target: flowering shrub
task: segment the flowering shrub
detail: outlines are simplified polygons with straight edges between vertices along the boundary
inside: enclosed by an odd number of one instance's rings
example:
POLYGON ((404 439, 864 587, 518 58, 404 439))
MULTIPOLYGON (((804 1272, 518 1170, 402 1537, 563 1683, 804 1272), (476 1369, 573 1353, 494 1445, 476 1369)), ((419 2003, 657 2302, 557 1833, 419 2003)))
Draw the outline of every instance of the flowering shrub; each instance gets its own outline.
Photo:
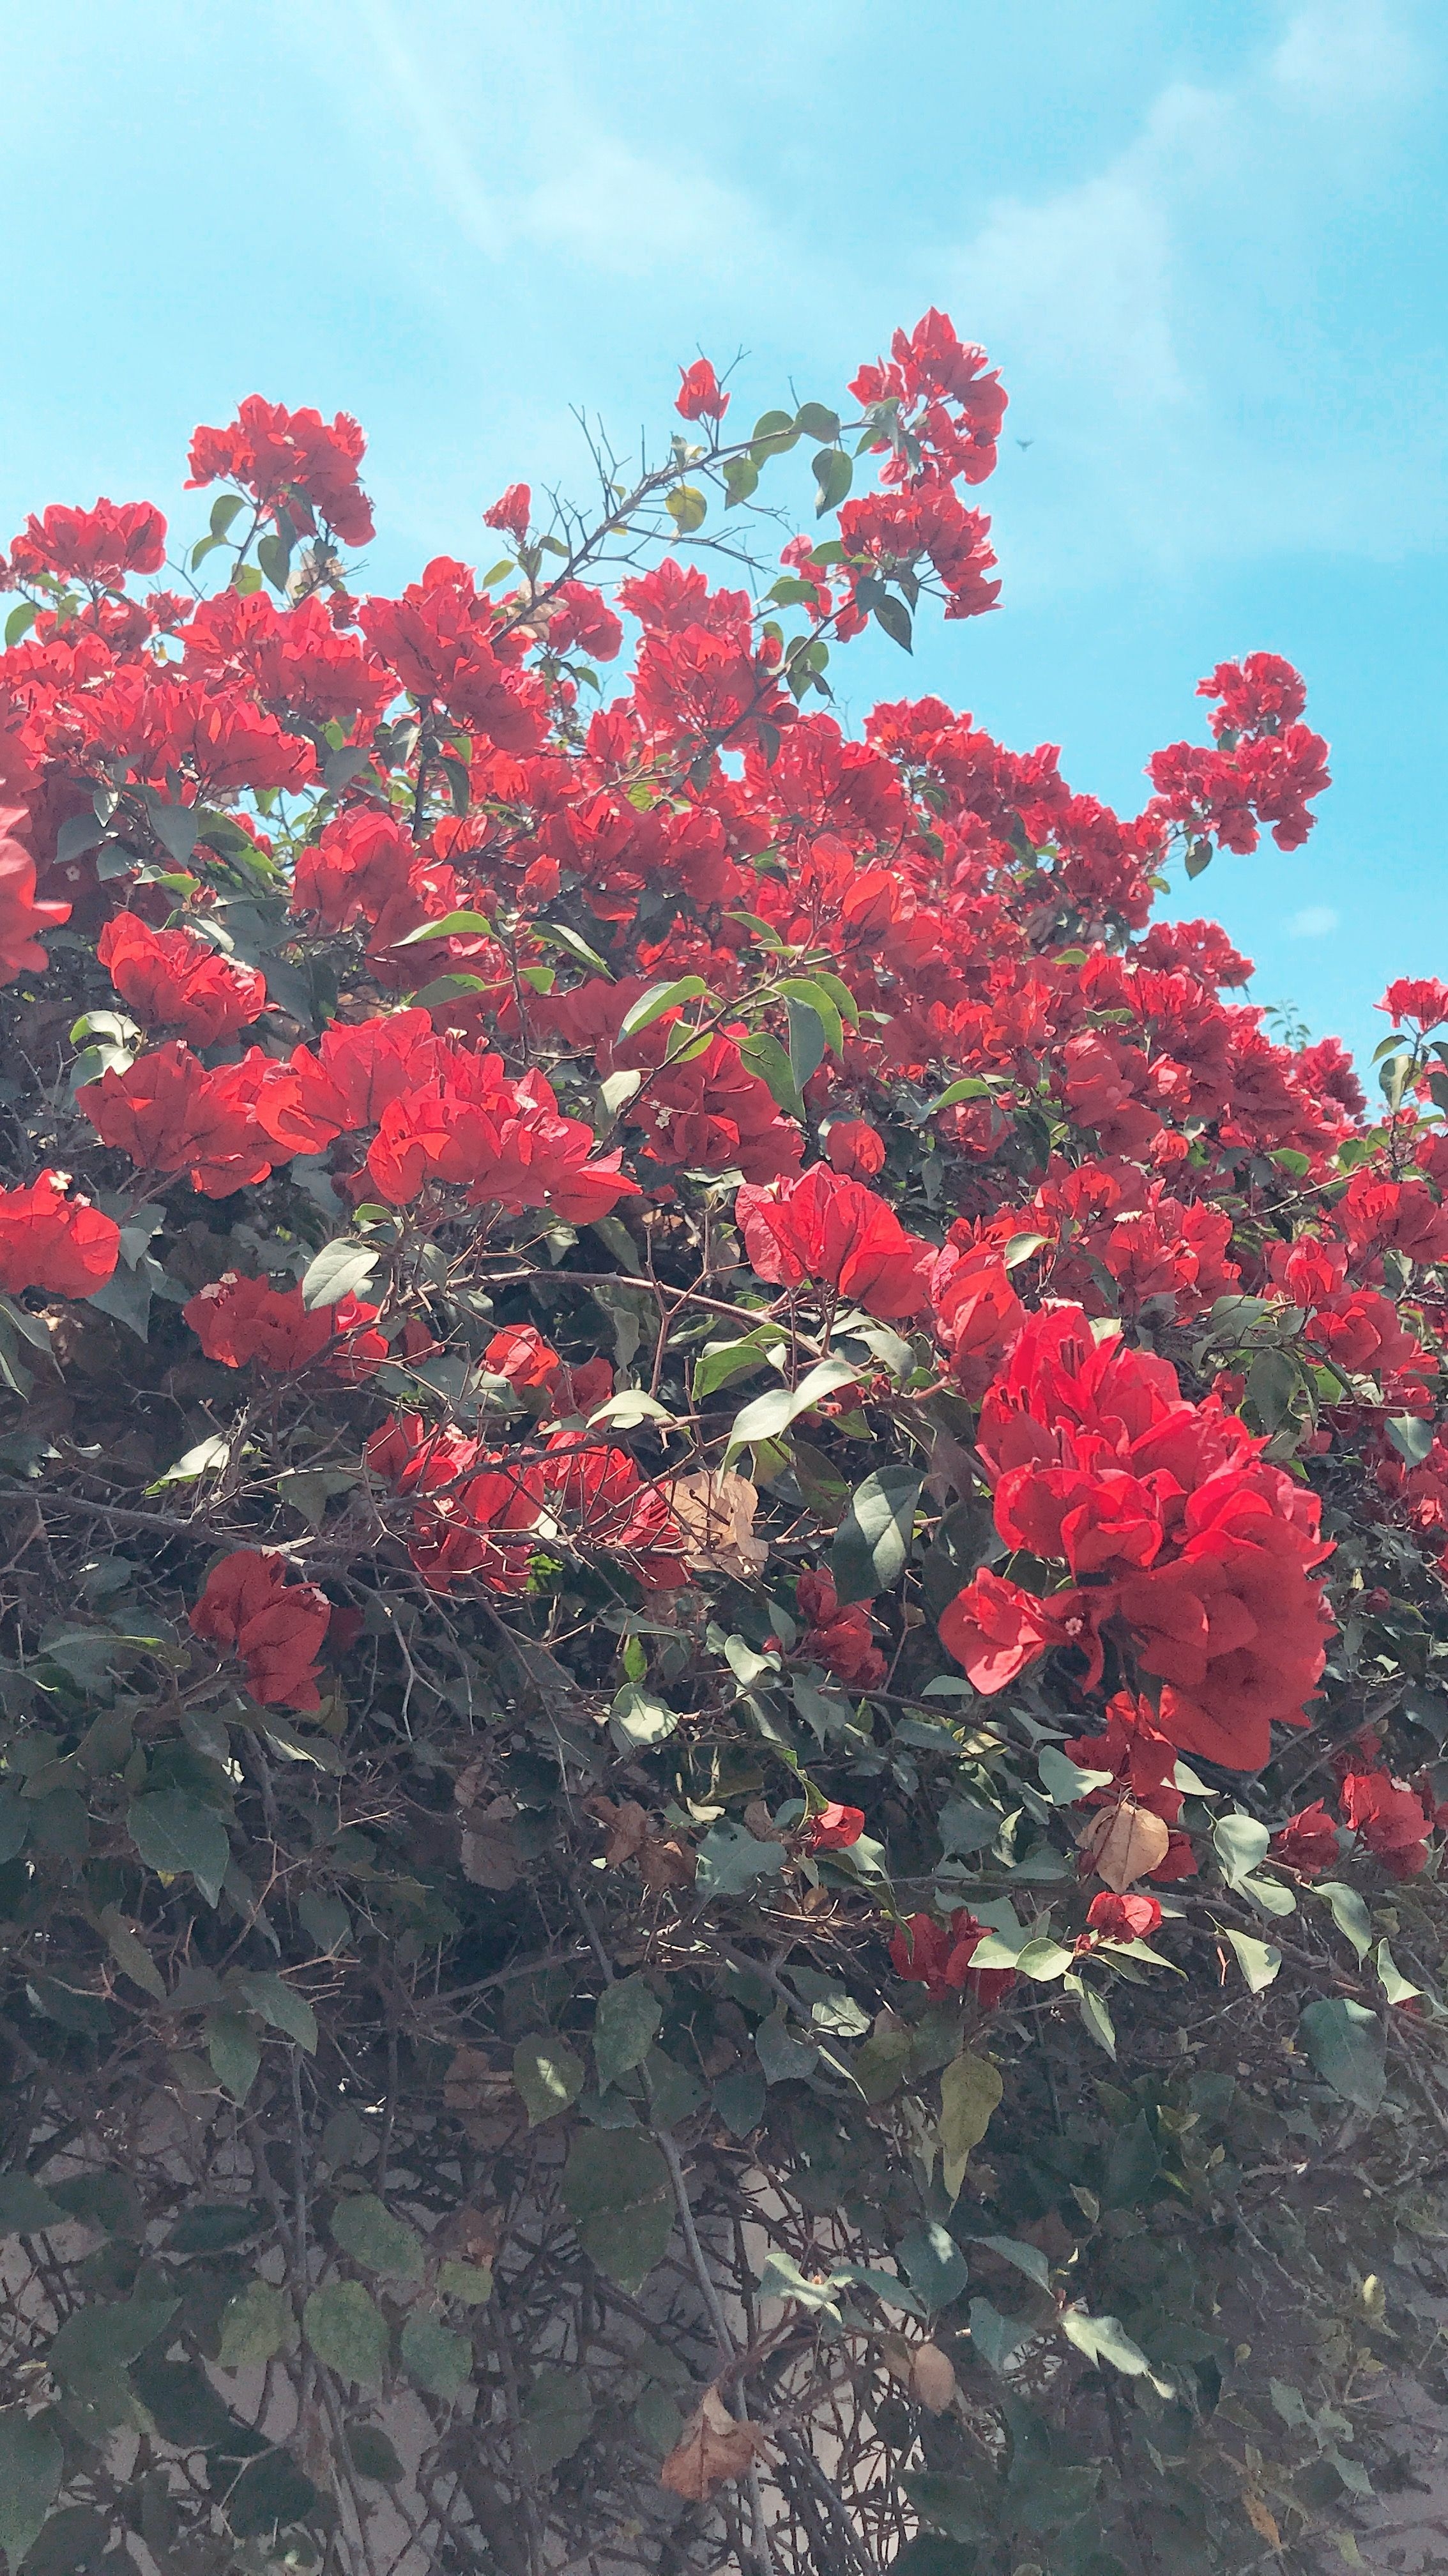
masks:
POLYGON ((1259 652, 1204 679, 1212 740, 1156 753, 1142 812, 1124 819, 928 694, 878 707, 852 739, 832 712, 832 655, 869 623, 908 649, 927 615, 982 616, 1000 591, 982 512, 1007 398, 988 362, 933 311, 849 389, 755 421, 698 359, 659 461, 605 465, 597 520, 514 485, 487 511, 492 568, 438 558, 396 600, 368 595, 361 430, 253 397, 190 447, 210 523, 183 544, 149 503, 48 509, 12 540, 0 685, 0 1013, 3 1023, 0 1801, 10 2318, 0 2430, 0 2537, 13 2570, 121 2563, 134 2537, 159 2569, 901 2569, 901 2576, 1133 2576, 1345 2557, 1382 2448, 1373 2376, 1413 2367, 1448 2091, 1440 2040, 1448 1566, 1448 986, 1392 985, 1375 1111, 1339 1047, 1275 1044, 1216 925, 1151 918, 1171 866, 1306 842, 1328 771, 1296 672, 1259 652), (799 447, 812 455, 815 529, 776 546, 799 447), (1282 2340, 1284 2278, 1313 2332, 1282 2340))

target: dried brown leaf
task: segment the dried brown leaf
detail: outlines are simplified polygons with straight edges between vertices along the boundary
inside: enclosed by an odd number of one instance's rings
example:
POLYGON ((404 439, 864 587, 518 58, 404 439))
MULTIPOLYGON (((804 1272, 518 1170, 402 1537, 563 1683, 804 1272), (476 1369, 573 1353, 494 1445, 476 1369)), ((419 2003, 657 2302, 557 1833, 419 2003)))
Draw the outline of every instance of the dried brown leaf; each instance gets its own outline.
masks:
POLYGON ((716 2386, 711 2385, 683 2429, 679 2442, 663 2463, 660 2473, 661 2486, 689 2501, 704 2502, 719 2485, 746 2476, 767 2439, 758 2426, 732 2418, 716 2386))
POLYGON ((757 1577, 767 1563, 767 1545, 752 1533, 758 1493, 750 1481, 730 1471, 708 1470, 675 1478, 667 1489, 668 1503, 688 1542, 684 1559, 692 1571, 718 1573, 748 1582, 757 1577))
POLYGON ((911 2356, 910 2387, 916 2402, 932 2414, 941 2414, 947 2410, 955 2398, 957 2384, 954 2369, 948 2357, 934 2343, 926 2342, 914 2348, 911 2356))
POLYGON ((1166 1824, 1150 1810, 1137 1806, 1127 1798, 1094 1814, 1077 1835, 1082 1854, 1111 1891, 1122 1892, 1158 1865, 1168 1852, 1170 1837, 1166 1824))

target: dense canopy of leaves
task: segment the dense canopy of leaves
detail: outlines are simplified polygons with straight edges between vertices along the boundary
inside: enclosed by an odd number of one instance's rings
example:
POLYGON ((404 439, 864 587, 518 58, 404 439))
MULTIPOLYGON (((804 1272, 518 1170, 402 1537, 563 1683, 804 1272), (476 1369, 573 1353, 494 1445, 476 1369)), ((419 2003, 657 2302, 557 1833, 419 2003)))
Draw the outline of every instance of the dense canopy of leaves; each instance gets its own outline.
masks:
POLYGON ((928 694, 877 707, 856 740, 831 713, 831 652, 871 622, 907 650, 923 615, 980 616, 998 596, 987 520, 963 497, 992 472, 1006 394, 936 312, 849 388, 737 429, 712 366, 691 364, 658 462, 599 453, 593 512, 510 489, 490 510, 491 568, 438 558, 396 599, 365 595, 361 431, 255 398, 192 442, 192 489, 223 488, 184 554, 149 503, 47 509, 12 540, 0 685, 0 1694, 7 2327, 0 2420, 0 2545, 26 2568, 335 2569, 1113 2576, 1349 2561, 1387 2454, 1374 2394, 1431 2346, 1445 2076, 1438 1879, 1444 1809, 1448 986, 1394 985, 1375 1118, 1341 1048, 1276 1043, 1220 928, 1151 916, 1171 866, 1305 842, 1327 769, 1296 672, 1259 651, 1203 680, 1211 739, 1158 752, 1143 812, 1124 820, 928 694), (796 449, 812 460, 816 532, 777 542, 796 449))

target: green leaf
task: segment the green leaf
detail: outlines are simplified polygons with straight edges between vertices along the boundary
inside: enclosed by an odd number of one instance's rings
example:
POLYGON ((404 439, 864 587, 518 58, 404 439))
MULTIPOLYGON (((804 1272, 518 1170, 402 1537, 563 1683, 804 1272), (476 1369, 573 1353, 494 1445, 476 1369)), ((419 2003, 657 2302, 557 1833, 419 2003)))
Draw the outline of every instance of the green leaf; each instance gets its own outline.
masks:
POLYGON ((414 2384, 447 2403, 452 2403, 471 2376, 474 2356, 470 2337, 448 2328, 434 2313, 413 2308, 403 2324, 399 2348, 402 2368, 414 2384))
POLYGON ((814 457, 813 464, 817 488, 816 515, 821 516, 837 508, 849 494, 853 477, 852 460, 842 448, 831 447, 820 450, 814 457))
POLYGON ((29 630, 38 615, 37 605, 30 601, 23 601, 9 612, 4 629, 4 645, 7 650, 18 644, 29 630))
POLYGON ((826 1054, 826 1030, 819 1014, 812 1006, 790 997, 786 1004, 788 1031, 788 1057, 795 1088, 801 1094, 826 1054))
POLYGON ((378 2483, 392 2485, 399 2483, 404 2475, 403 2466, 391 2441, 379 2427, 368 2423, 359 2423, 347 2427, 347 2448, 357 2473, 378 2483))
POLYGON ((1060 2318, 1061 2330, 1069 2342, 1091 2362, 1098 2365, 1106 2361, 1127 2376, 1149 2375, 1151 2367, 1146 2356, 1113 2316, 1091 2317, 1081 2310, 1068 2308, 1060 2318))
POLYGON ((493 926, 487 917, 473 910, 457 909, 438 919, 424 923, 394 943, 400 949, 461 935, 493 936, 493 926))
POLYGON ((1379 1939, 1375 1956, 1376 1969, 1388 2003, 1395 2006, 1404 2004, 1421 1995, 1424 1989, 1405 1978, 1397 1967, 1387 1939, 1379 1939))
POLYGON ((830 1574, 840 1603, 847 1604, 870 1599, 896 1584, 908 1560, 915 1512, 924 1478, 909 1468, 897 1466, 873 1471, 855 1490, 830 1552, 830 1574))
POLYGON ((697 975, 686 975, 650 987, 631 1007, 620 1024, 619 1041, 624 1041, 646 1029, 669 1010, 705 996, 708 989, 703 978, 697 975))
POLYGON ((1049 1982, 1065 1975, 1071 1966, 1075 1954, 1073 1950, 1044 1936, 1026 1942, 1015 1955, 1015 1966, 1019 1972, 1037 1981, 1049 1982))
POLYGON ((858 1370, 842 1359, 833 1356, 816 1364, 794 1390, 783 1387, 769 1391, 744 1407, 734 1419, 729 1436, 729 1454, 744 1445, 777 1439, 800 1414, 814 1407, 824 1395, 858 1378, 858 1370))
POLYGON ((737 1896, 759 1876, 780 1874, 786 1856, 782 1844, 758 1840, 743 1824, 725 1818, 712 1825, 698 1847, 698 1891, 705 1900, 737 1896))
POLYGON ((1312 1892, 1328 1903, 1337 1927, 1350 1942, 1360 1962, 1366 1957, 1373 1938, 1371 1918, 1367 1906, 1359 1893, 1344 1882, 1318 1881, 1312 1892))
POLYGON ((390 2213, 381 2199, 371 2192, 343 2196, 333 2210, 330 2225, 334 2240, 357 2261, 374 2271, 414 2280, 422 2276, 424 2250, 422 2239, 411 2225, 390 2213))
POLYGON ((1385 1426, 1389 1439, 1407 1464, 1414 1467, 1421 1465, 1432 1451, 1436 1434, 1434 1419, 1405 1414, 1387 1419, 1385 1426))
POLYGON ((549 2033, 520 2040, 513 2055, 513 2081, 527 2108, 530 2127, 536 2127, 567 2110, 583 2090, 585 2067, 566 2042, 549 2033))
POLYGON ((248 1973, 237 1978, 237 1988, 246 2003, 272 2027, 281 2031, 309 2053, 315 2053, 318 2035, 315 2012, 304 1996, 277 1976, 263 1973, 248 1973))
POLYGON ((1029 2320, 1011 2317, 997 2310, 991 2300, 977 2296, 970 2301, 969 2313, 971 2339, 989 2367, 997 2374, 1003 2374, 1020 2348, 1037 2329, 1029 2320))
POLYGON ((586 2130, 574 2141, 562 2179, 562 2197, 583 2247, 601 2270, 629 2295, 633 2295, 668 2248, 674 2214, 667 2167, 658 2146, 635 2130, 586 2130))
POLYGON ((260 2068, 261 2058, 260 2044, 246 2019, 240 2014, 217 2009, 208 2016, 207 2029, 208 2058, 219 2083, 237 2104, 244 2102, 260 2068))
POLYGON ((593 2425, 594 2408, 584 2373, 547 2366, 540 2370, 520 2409, 527 2450, 537 2473, 543 2477, 576 2452, 593 2425))
POLYGON ((944 2069, 941 2079, 941 2109, 937 2125, 942 2153, 942 2179, 948 2199, 954 2202, 962 2188, 970 2151, 981 2143, 1003 2094, 1003 2080, 994 2062, 965 2051, 944 2069))
POLYGON ((28 2416, 18 2407, 0 2412, 0 2544, 6 2551, 12 2571, 17 2569, 41 2528, 60 2485, 64 2462, 63 2447, 48 2415, 28 2416))
POLYGON ((1022 2240, 994 2234, 977 2240, 1036 2284, 1040 2288, 1048 2290, 1050 2286, 1050 2267, 1046 2256, 1040 2249, 1022 2240))
POLYGON ((93 2303, 72 2311, 53 2338, 48 2357, 50 2371, 72 2392, 83 2393, 87 2385, 125 2370, 169 2324, 181 2302, 177 2298, 140 2296, 112 2304, 93 2303))
POLYGON ((226 2519, 238 2539, 263 2539, 275 2529, 291 2526, 310 2514, 319 2501, 318 2491, 285 2449, 275 2448, 248 2462, 228 2490, 225 2503, 226 2519))
POLYGON ((13 2171, 0 2175, 0 2237, 39 2232, 62 2222, 67 2213, 51 2194, 25 2172, 13 2171))
POLYGON ((1058 1746, 1047 1744, 1038 1753, 1038 1771, 1045 1794, 1053 1805, 1074 1805, 1086 1797, 1092 1789, 1104 1785, 1111 1780, 1113 1774, 1081 1769, 1058 1746))
POLYGON ((644 1977, 636 1975, 608 1986, 600 1997, 595 2012, 593 2047, 600 2091, 604 2090, 643 2062, 662 2025, 662 2005, 644 1977))
POLYGON ((1066 1989, 1074 1994, 1079 2017, 1088 2034, 1114 2062, 1117 2054, 1115 2026, 1105 2002, 1085 1980, 1068 1976, 1064 1981, 1066 1989))
POLYGON ((877 622, 889 637, 908 652, 913 652, 912 624, 909 612, 903 602, 890 593, 884 593, 876 603, 874 611, 877 622))
POLYGON ((809 2279, 785 2248, 770 2247, 758 2283, 760 2298, 776 2298, 792 2302, 808 2311, 827 2313, 838 2322, 840 2318, 838 2294, 833 2281, 816 2281, 809 2279))
POLYGON ((298 2329, 290 2298, 282 2289, 258 2278, 231 2299, 223 2313, 217 2357, 220 2367, 230 2370, 259 2368, 279 2353, 292 2350, 298 2341, 298 2329))
POLYGON ((534 936, 545 944, 557 946, 594 971, 601 974, 611 981, 615 980, 614 971, 603 957, 569 925, 564 923, 536 921, 531 925, 534 936))
POLYGON ((785 1353, 788 1346, 776 1326, 762 1328, 736 1340, 706 1344, 693 1363, 691 1383, 693 1400, 696 1406, 719 1387, 739 1375, 765 1365, 774 1352, 785 1353))
POLYGON ((747 1068, 765 1083, 776 1103, 788 1115, 802 1120, 804 1112, 788 1054, 777 1038, 767 1031, 758 1031, 738 1041, 738 1051, 747 1068))
POLYGON ((707 497, 697 487, 681 483, 666 495, 665 505, 679 534, 692 534, 703 522, 707 514, 707 497))
POLYGON ((475 2264, 454 2260, 446 2260, 440 2264, 437 2277, 438 2293, 466 2307, 486 2303, 492 2295, 494 2284, 493 2267, 489 2264, 475 2264))
POLYGON ((303 2323, 307 2342, 319 2360, 345 2378, 366 2386, 380 2386, 386 2368, 389 2343, 386 2321, 367 2290, 359 2283, 339 2280, 313 2292, 304 2304, 303 2323))
POLYGON ((909 2232, 896 2249, 896 2260, 932 2312, 951 2304, 967 2286, 969 2268, 966 2258, 945 2227, 937 2221, 925 2220, 909 2232))
POLYGON ((337 1240, 324 1246, 311 1261, 302 1277, 301 1288, 304 1308, 310 1311, 331 1307, 347 1297, 360 1294, 368 1285, 381 1257, 377 1251, 346 1240, 337 1240))
POLYGON ((190 1873, 210 1906, 216 1907, 231 1855, 226 1826, 216 1812, 191 1790, 179 1789, 152 1792, 131 1802, 126 1822, 135 1849, 146 1866, 169 1878, 190 1873))
POLYGON ((1335 2092, 1368 2114, 1377 2111, 1386 2086, 1384 2030, 1377 2014, 1345 1997, 1322 1998, 1304 2008, 1299 2025, 1300 2036, 1317 2071, 1335 2092))
POLYGON ((1230 1927, 1226 1927, 1226 1936, 1232 1947, 1249 1990, 1254 1994, 1262 1991, 1274 1981, 1281 1966, 1282 1954, 1277 1948, 1230 1927))
POLYGON ((121 1970, 143 1991, 163 2004, 167 1998, 167 1990, 155 1963, 141 1941, 114 1906, 106 1906, 101 1913, 100 1922, 112 1954, 121 1970))
POLYGON ((835 441, 841 432, 838 415, 828 407, 814 401, 805 401, 794 416, 793 429, 801 435, 823 441, 835 441))
POLYGON ((256 2232, 259 2222, 256 2209, 249 2204, 220 2203, 200 2205, 185 2211, 169 2230, 164 2240, 164 2251, 174 2255, 207 2254, 230 2250, 256 2232))
POLYGON ((1235 1888, 1257 1867, 1266 1855, 1270 1841, 1270 1830, 1257 1820, 1237 1810, 1231 1810, 1217 1819, 1213 1827, 1213 1844, 1216 1856, 1227 1884, 1235 1888))

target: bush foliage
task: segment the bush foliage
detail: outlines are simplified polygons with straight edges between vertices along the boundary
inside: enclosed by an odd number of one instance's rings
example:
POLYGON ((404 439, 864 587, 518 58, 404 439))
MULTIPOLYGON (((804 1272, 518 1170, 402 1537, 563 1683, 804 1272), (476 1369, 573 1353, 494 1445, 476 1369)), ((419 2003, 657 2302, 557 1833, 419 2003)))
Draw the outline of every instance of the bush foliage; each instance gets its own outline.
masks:
POLYGON ((832 653, 868 624, 910 651, 918 618, 994 605, 988 523, 963 497, 992 471, 1005 393, 934 312, 829 406, 768 410, 746 434, 708 363, 688 367, 657 461, 597 450, 592 508, 509 490, 488 512, 490 568, 439 558, 395 600, 354 588, 372 527, 356 424, 251 400, 190 452, 208 524, 179 554, 150 504, 47 510, 13 540, 0 694, 0 1274, 6 2326, 0 2543, 26 2570, 703 2571, 1114 2576, 1355 2562, 1354 2520, 1394 2465, 1390 2407, 1433 2343, 1445 2083, 1438 1988, 1448 1442, 1441 1441, 1448 988, 1396 984, 1373 1116, 1340 1047, 1275 1043, 1222 930, 1151 915, 1171 869, 1304 842, 1327 769, 1294 671, 1259 652, 1203 681, 1211 740, 1157 753, 1145 810, 1126 821, 928 695, 879 706, 853 739, 830 712, 832 653))

